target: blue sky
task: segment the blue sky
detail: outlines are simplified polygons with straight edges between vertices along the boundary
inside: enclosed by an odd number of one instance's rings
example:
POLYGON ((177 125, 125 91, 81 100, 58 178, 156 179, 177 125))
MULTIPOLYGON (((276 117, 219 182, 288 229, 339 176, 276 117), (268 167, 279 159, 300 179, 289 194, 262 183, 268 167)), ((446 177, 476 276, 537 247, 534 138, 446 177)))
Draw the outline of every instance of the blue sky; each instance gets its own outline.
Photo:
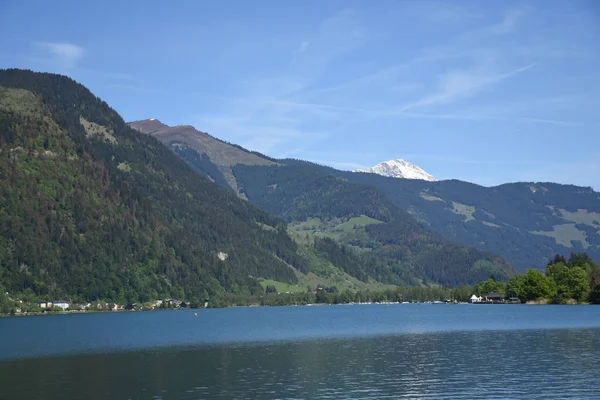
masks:
POLYGON ((275 157, 292 157, 306 159, 344 169, 363 168, 392 158, 405 158, 441 179, 455 178, 486 185, 517 181, 550 181, 600 187, 600 3, 594 0, 490 1, 388 1, 384 0, 220 1, 106 1, 98 3, 79 1, 4 1, 0 5, 0 65, 69 74, 111 104, 127 121, 155 117, 170 125, 190 124, 217 137, 275 157))

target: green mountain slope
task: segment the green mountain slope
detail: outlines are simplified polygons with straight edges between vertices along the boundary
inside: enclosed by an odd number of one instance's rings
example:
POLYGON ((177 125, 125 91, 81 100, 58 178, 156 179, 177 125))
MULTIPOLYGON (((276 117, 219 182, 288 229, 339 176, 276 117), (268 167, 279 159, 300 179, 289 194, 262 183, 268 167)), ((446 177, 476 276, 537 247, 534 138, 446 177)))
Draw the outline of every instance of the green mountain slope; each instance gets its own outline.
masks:
POLYGON ((281 164, 311 166, 340 179, 377 188, 390 202, 407 211, 421 222, 449 239, 500 255, 521 271, 531 268, 543 268, 554 254, 568 255, 573 252, 585 252, 595 259, 600 259, 600 194, 591 188, 551 183, 518 182, 492 187, 486 187, 456 180, 433 182, 418 180, 390 178, 374 174, 341 171, 299 160, 280 160, 281 164))
POLYGON ((165 297, 219 296, 225 291, 244 294, 263 293, 258 277, 291 283, 297 282, 295 267, 301 271, 308 268, 295 243, 288 235, 282 221, 254 207, 196 173, 154 137, 142 134, 130 128, 114 110, 76 82, 63 76, 18 70, 0 70, 0 283, 6 290, 52 297, 69 297, 74 300, 110 299, 120 301, 141 301, 165 297))
POLYGON ((513 273, 511 267, 495 255, 452 243, 422 225, 408 213, 393 204, 379 191, 371 186, 357 184, 333 175, 322 169, 311 165, 265 166, 251 166, 239 164, 232 169, 241 192, 254 204, 285 219, 301 237, 303 233, 315 239, 315 246, 322 248, 332 244, 324 238, 329 238, 356 249, 366 257, 372 257, 363 269, 354 272, 354 276, 367 275, 384 282, 394 282, 394 279, 403 280, 403 274, 408 268, 416 275, 438 283, 453 284, 472 283, 494 274, 500 278, 505 278, 513 273), (383 265, 377 260, 388 260, 383 265), (362 218, 362 223, 355 219, 362 218))
MULTIPOLYGON (((447 241, 424 227, 410 215, 390 202, 379 191, 368 186, 354 184, 338 178, 316 166, 302 165, 296 167, 279 166, 270 159, 257 153, 251 153, 242 148, 221 142, 188 126, 168 128, 157 120, 144 120, 129 124, 140 131, 156 136, 156 132, 166 132, 171 141, 169 146, 194 169, 206 175, 224 187, 234 188, 238 195, 265 210, 283 218, 288 222, 297 224, 315 217, 321 223, 329 225, 356 217, 366 216, 384 224, 380 226, 362 226, 349 230, 342 238, 338 235, 328 236, 343 246, 350 246, 361 254, 349 264, 341 262, 338 266, 353 277, 365 280, 372 279, 382 282, 396 284, 417 284, 422 279, 444 284, 473 283, 494 274, 501 278, 505 278, 513 273, 511 267, 503 260, 491 254, 468 249, 447 241), (213 153, 210 148, 201 146, 191 147, 192 142, 210 140, 238 155, 223 160, 223 151, 213 153), (214 172, 217 168, 222 172, 225 166, 231 173, 230 179, 222 179, 214 172), (181 130, 185 131, 186 144, 179 140, 181 130), (220 160, 228 165, 217 165, 214 160, 220 160), (244 157, 252 157, 252 162, 246 162, 244 157)), ((329 257, 334 257, 333 242, 321 241, 323 235, 320 229, 307 232, 310 245, 316 248, 327 249, 329 257)))
POLYGON ((426 182, 387 178, 370 174, 360 174, 338 171, 334 175, 351 181, 376 187, 393 203, 409 212, 418 219, 446 237, 485 250, 491 251, 504 257, 520 270, 544 267, 553 253, 567 255, 573 252, 586 252, 595 259, 600 259, 600 194, 589 188, 549 183, 513 183, 488 188, 459 181, 426 182))

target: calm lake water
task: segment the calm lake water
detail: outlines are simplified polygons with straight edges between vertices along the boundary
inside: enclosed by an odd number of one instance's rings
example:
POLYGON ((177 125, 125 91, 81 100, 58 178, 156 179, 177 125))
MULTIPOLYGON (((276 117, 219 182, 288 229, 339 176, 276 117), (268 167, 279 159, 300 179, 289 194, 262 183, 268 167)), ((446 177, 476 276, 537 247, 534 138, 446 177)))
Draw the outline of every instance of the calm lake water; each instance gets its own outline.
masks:
POLYGON ((372 305, 220 309, 189 311, 171 311, 67 315, 0 319, 0 399, 385 399, 440 399, 501 399, 600 398, 600 306, 459 305, 400 305, 372 305))

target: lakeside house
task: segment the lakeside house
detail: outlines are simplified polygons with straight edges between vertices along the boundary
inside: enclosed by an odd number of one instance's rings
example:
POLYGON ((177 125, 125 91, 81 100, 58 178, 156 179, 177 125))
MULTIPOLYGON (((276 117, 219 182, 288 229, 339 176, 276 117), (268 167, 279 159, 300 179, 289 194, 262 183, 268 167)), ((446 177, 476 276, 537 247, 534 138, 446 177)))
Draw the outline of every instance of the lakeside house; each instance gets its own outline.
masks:
POLYGON ((483 298, 480 296, 476 296, 474 293, 469 300, 469 303, 479 303, 483 301, 483 298))
POLYGON ((503 296, 496 292, 492 292, 483 296, 478 296, 473 294, 469 300, 469 303, 474 304, 502 304, 506 303, 503 296))
POLYGON ((39 303, 39 306, 41 309, 52 308, 52 302, 43 302, 39 303))
POLYGON ((490 293, 485 296, 484 297, 486 302, 498 303, 503 301, 503 296, 496 292, 491 292, 493 293, 490 293))
POLYGON ((63 311, 69 308, 70 307, 70 303, 68 301, 62 300, 58 300, 51 303, 51 307, 59 307, 63 309, 63 311))
POLYGON ((69 308, 71 304, 67 301, 63 300, 56 300, 58 301, 50 302, 51 301, 45 302, 40 302, 39 305, 40 309, 51 309, 54 307, 59 307, 64 310, 63 311, 69 308))

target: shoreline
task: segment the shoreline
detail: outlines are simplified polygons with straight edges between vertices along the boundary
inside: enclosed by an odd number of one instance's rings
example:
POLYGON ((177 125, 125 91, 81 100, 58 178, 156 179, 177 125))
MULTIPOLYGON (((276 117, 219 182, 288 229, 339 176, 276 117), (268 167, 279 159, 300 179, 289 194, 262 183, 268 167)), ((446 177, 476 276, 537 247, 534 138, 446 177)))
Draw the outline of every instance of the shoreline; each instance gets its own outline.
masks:
POLYGON ((236 305, 221 307, 181 308, 173 308, 163 309, 159 308, 153 309, 125 310, 81 310, 63 311, 41 312, 15 313, 14 315, 6 314, 0 314, 0 318, 21 317, 50 316, 65 315, 113 313, 147 312, 156 311, 190 311, 216 309, 247 308, 266 307, 311 307, 334 306, 382 305, 516 305, 537 306, 541 305, 554 306, 578 306, 593 305, 589 303, 570 303, 558 304, 552 303, 547 299, 529 301, 525 303, 476 303, 460 302, 456 303, 434 302, 358 302, 333 304, 321 303, 296 304, 276 305, 263 305, 259 304, 245 305, 236 305))

